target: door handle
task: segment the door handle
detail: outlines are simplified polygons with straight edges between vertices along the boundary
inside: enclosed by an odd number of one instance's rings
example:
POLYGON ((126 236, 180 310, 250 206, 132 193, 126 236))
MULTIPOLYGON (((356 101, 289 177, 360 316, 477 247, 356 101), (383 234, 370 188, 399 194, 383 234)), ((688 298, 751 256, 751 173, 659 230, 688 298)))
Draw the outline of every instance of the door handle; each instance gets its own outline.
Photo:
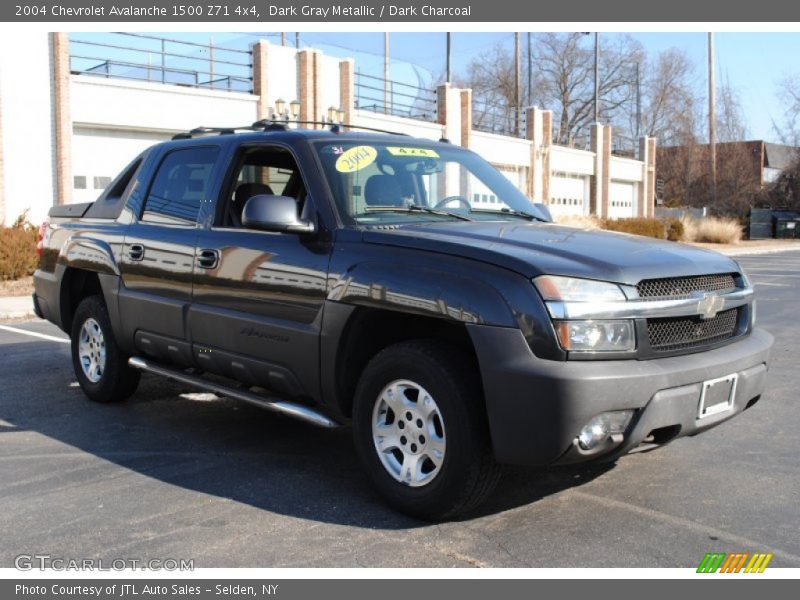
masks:
POLYGON ((141 244, 131 244, 128 249, 128 254, 129 258, 133 261, 139 261, 143 260, 145 252, 145 247, 141 244))
POLYGON ((198 251, 196 258, 196 266, 205 269, 214 269, 218 265, 219 259, 219 251, 212 249, 203 249, 198 251))

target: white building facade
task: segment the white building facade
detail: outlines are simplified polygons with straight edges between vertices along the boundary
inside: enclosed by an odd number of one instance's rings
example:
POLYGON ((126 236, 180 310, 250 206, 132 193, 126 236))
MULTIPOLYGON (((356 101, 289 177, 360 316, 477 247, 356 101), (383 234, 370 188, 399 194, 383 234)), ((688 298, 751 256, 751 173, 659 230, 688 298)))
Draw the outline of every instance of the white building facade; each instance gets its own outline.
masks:
POLYGON ((613 218, 654 215, 655 140, 644 137, 639 144, 640 161, 611 154, 611 127, 594 124, 588 151, 552 144, 552 112, 533 108, 527 110, 525 139, 472 129, 472 91, 443 85, 432 92, 436 100, 435 120, 393 115, 357 107, 355 61, 327 56, 313 49, 298 50, 262 41, 254 43, 241 63, 253 66, 245 89, 231 89, 230 81, 220 84, 219 74, 211 73, 209 83, 194 85, 165 80, 164 73, 179 70, 156 65, 129 71, 137 76, 113 75, 107 62, 104 69, 76 69, 68 33, 31 33, 0 38, 0 223, 9 224, 26 211, 30 222, 40 223, 54 204, 93 201, 120 170, 145 147, 200 126, 229 127, 246 125, 273 116, 276 107, 295 101, 299 120, 325 120, 330 108, 335 108, 343 123, 396 131, 428 139, 446 138, 484 156, 535 202, 546 203, 554 216, 591 215, 613 218))

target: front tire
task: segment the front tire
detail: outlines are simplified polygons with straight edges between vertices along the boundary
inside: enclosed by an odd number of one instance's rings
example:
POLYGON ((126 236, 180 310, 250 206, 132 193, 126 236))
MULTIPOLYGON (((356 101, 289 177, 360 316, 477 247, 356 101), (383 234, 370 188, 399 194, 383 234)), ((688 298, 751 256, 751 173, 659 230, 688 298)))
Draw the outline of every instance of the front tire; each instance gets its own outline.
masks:
POLYGON ((112 329, 107 309, 101 297, 96 295, 85 298, 79 305, 74 316, 71 332, 71 351, 74 370, 80 387, 89 399, 96 402, 106 403, 123 401, 135 392, 140 378, 140 372, 127 366, 127 357, 117 345, 112 329))
POLYGON ((401 512, 428 520, 440 520, 456 517, 476 508, 494 489, 501 473, 493 457, 479 379, 472 358, 453 345, 424 340, 399 343, 386 348, 373 358, 364 370, 355 392, 353 418, 355 444, 361 460, 377 489, 389 504, 401 512))

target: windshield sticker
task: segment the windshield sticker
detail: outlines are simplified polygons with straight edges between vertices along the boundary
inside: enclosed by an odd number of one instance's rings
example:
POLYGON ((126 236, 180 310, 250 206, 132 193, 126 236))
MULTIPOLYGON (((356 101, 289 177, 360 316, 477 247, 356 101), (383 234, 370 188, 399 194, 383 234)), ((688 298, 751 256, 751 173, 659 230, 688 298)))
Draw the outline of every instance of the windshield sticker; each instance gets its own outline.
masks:
POLYGON ((418 157, 429 158, 440 158, 437 152, 431 149, 407 147, 395 147, 387 146, 386 150, 393 156, 418 157))
POLYGON ((350 173, 358 171, 368 166, 374 162, 377 157, 377 151, 374 147, 368 146, 356 146, 346 151, 340 155, 335 164, 336 171, 343 173, 350 173))

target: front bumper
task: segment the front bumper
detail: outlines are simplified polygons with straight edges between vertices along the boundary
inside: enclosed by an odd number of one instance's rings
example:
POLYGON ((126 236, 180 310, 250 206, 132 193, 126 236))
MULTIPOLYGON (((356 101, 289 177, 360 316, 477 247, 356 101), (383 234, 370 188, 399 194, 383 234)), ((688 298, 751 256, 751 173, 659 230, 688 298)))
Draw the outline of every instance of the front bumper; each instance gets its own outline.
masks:
POLYGON ((650 360, 560 361, 543 360, 534 356, 520 330, 479 325, 468 325, 479 361, 494 452, 498 461, 511 464, 542 465, 614 458, 648 442, 659 444, 680 437, 699 433, 735 416, 753 404, 765 387, 768 357, 774 339, 765 330, 756 329, 747 336, 724 347, 692 354, 650 360), (574 443, 581 428, 593 417, 603 411, 635 409, 634 419, 619 444, 608 443, 587 453, 574 443), (735 373, 739 376, 732 410, 698 420, 697 412, 702 382, 735 373))

